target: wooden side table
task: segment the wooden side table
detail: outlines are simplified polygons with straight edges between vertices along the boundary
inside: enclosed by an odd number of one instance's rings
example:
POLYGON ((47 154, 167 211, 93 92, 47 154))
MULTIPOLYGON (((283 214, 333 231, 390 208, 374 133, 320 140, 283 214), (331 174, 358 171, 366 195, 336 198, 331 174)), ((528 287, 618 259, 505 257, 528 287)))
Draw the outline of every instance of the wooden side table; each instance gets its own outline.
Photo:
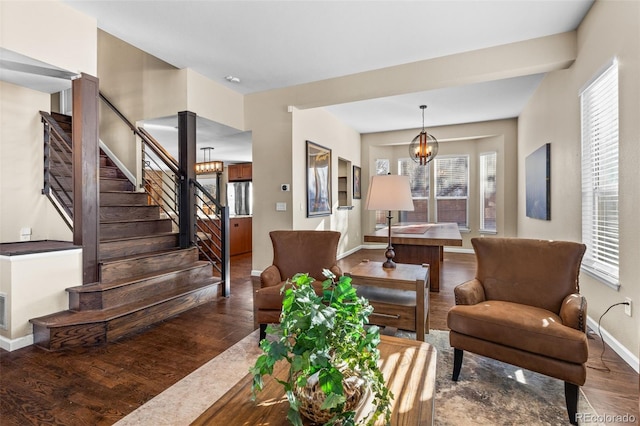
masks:
POLYGON ((367 298, 374 308, 374 312, 369 319, 372 324, 397 328, 416 332, 416 339, 424 342, 424 335, 429 331, 429 266, 406 264, 396 264, 396 269, 384 269, 381 262, 363 261, 344 274, 352 278, 352 283, 357 289, 358 295, 367 298))

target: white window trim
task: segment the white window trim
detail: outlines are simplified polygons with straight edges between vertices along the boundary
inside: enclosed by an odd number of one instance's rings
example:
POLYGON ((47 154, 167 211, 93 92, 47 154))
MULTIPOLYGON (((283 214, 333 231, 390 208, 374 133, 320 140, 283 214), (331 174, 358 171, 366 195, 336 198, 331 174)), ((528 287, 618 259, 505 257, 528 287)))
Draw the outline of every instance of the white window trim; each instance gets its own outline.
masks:
POLYGON ((497 195, 497 151, 489 151, 480 153, 478 158, 479 164, 479 168, 478 172, 480 185, 479 188, 479 206, 480 226, 479 233, 484 234, 489 234, 494 235, 498 233, 497 231, 498 225, 497 220, 497 204, 496 206, 496 229, 487 229, 483 228, 484 220, 484 194, 482 188, 483 183, 482 174, 482 157, 490 155, 494 155, 496 160, 496 197, 497 195))
POLYGON ((466 225, 462 226, 458 225, 459 231, 470 232, 469 219, 469 211, 470 207, 469 202, 470 196, 469 192, 470 176, 470 158, 469 154, 452 154, 450 155, 445 155, 437 156, 434 160, 433 170, 434 180, 433 185, 430 185, 430 190, 432 190, 435 203, 435 208, 433 214, 436 220, 436 224, 438 221, 438 209, 437 205, 439 199, 445 200, 460 199, 466 199, 466 225), (438 196, 437 193, 437 177, 435 176, 437 173, 435 162, 439 159, 448 158, 458 158, 460 157, 466 157, 467 161, 467 193, 466 197, 438 196))
MULTIPOLYGON (((620 285, 619 276, 619 266, 614 266, 589 256, 589 241, 586 241, 587 245, 587 253, 582 263, 581 270, 583 272, 615 290, 619 290, 620 285)), ((601 69, 581 88, 579 93, 581 109, 581 134, 583 164, 584 163, 584 148, 585 138, 583 122, 583 101, 582 96, 591 88, 594 83, 598 82, 603 75, 615 66, 617 82, 618 97, 619 95, 619 70, 617 66, 617 61, 615 58, 610 61, 601 69)), ((590 219, 584 217, 585 202, 584 198, 585 190, 586 189, 582 188, 583 199, 582 204, 583 212, 582 216, 583 228, 583 242, 585 239, 585 220, 590 219)), ((618 230, 616 245, 617 256, 619 262, 619 249, 620 235, 618 230)), ((617 200, 619 203, 619 162, 618 165, 617 176, 618 182, 618 187, 617 200)), ((584 179, 585 167, 582 163, 582 174, 583 172, 582 184, 584 187, 584 179)), ((619 133, 616 142, 619 156, 619 133)), ((617 123, 619 127, 619 110, 618 112, 617 123)), ((591 240, 590 235, 586 240, 591 240)), ((592 220, 589 225, 594 222, 592 220)))

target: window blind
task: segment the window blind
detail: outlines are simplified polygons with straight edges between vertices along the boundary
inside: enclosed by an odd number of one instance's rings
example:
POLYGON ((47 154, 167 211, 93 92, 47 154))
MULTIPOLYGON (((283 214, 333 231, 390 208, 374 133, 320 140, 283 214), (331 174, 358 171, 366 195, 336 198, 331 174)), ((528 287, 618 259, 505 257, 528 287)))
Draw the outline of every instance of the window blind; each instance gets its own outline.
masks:
POLYGON ((436 210, 438 222, 455 222, 462 228, 468 228, 468 207, 467 203, 468 199, 469 161, 468 156, 447 156, 435 158, 435 170, 436 210))
POLYGON ((398 160, 398 174, 408 176, 410 181, 411 190, 414 206, 414 211, 406 211, 400 212, 400 222, 429 222, 428 209, 430 185, 429 173, 430 169, 430 164, 425 165, 420 165, 408 158, 398 160))
POLYGON ((618 136, 618 67, 616 61, 580 93, 582 129, 582 238, 587 247, 582 266, 586 272, 598 278, 606 284, 615 288, 619 288, 619 231, 618 208, 618 165, 619 161, 618 136))

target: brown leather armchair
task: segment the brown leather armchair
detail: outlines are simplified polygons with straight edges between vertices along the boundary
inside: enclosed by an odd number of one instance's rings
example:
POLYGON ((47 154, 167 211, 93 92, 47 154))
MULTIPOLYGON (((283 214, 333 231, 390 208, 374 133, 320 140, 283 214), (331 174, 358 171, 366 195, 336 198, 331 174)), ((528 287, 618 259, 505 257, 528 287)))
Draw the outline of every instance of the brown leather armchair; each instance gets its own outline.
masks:
POLYGON ((587 304, 585 298, 579 295, 578 277, 582 258, 586 248, 582 243, 511 238, 475 238, 471 240, 477 259, 476 278, 454 288, 456 304, 448 313, 447 323, 450 330, 450 343, 454 350, 453 381, 458 380, 465 350, 556 378, 565 381, 565 399, 570 422, 577 425, 576 416, 579 387, 585 383, 588 352, 586 329, 587 304))
POLYGON ((266 326, 270 323, 279 323, 280 314, 282 309, 282 297, 280 291, 286 280, 291 278, 297 273, 308 273, 310 277, 317 280, 313 285, 320 294, 322 290, 321 282, 326 279, 322 273, 323 269, 329 269, 337 276, 342 275, 342 271, 337 265, 337 248, 341 232, 333 231, 293 230, 270 231, 274 255, 273 264, 266 268, 260 275, 261 288, 255 292, 254 297, 256 320, 260 326, 260 341, 266 337, 266 326))

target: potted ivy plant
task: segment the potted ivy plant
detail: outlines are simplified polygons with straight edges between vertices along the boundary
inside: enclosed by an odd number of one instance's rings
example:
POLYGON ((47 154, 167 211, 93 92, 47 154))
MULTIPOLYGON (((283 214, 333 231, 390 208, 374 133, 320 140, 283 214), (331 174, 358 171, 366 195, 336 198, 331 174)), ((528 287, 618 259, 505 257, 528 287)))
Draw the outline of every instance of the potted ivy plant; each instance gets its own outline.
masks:
POLYGON ((323 291, 319 296, 312 285, 313 279, 307 274, 297 274, 283 286, 283 305, 279 324, 267 327, 268 338, 261 341, 260 346, 263 352, 251 369, 253 376, 253 396, 263 388, 263 376, 273 374, 275 364, 282 360, 289 363, 287 380, 277 380, 282 384, 290 406, 287 417, 294 426, 303 426, 301 414, 317 423, 346 426, 356 424, 357 397, 363 395, 363 387, 373 394, 373 409, 358 424, 372 425, 382 417, 389 425, 391 412, 390 403, 393 396, 387 388, 382 374, 378 366, 380 334, 377 326, 365 326, 373 309, 365 298, 358 297, 349 277, 343 276, 338 278, 330 271, 324 268, 323 273, 327 279, 322 283, 323 291))

